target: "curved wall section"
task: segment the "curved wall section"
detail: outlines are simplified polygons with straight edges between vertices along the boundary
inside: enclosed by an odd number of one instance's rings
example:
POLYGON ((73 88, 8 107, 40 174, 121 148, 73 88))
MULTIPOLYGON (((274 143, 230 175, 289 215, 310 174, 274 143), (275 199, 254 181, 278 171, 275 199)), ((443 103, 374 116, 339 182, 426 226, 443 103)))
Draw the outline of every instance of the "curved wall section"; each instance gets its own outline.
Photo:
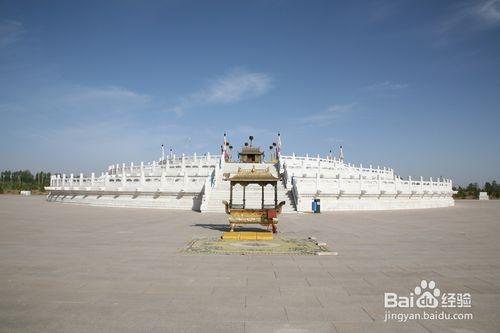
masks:
MULTIPOLYGON (((51 186, 46 188, 49 192, 47 201, 102 206, 192 210, 206 212, 225 212, 221 201, 229 199, 229 187, 227 176, 236 173, 239 168, 267 168, 282 180, 278 185, 278 200, 287 202, 282 212, 311 212, 313 200, 320 199, 321 211, 417 209, 454 206, 452 180, 437 178, 404 179, 396 175, 393 169, 385 167, 371 167, 355 166, 335 158, 288 156, 279 156, 278 163, 241 163, 228 161, 222 156, 215 156, 208 154, 201 156, 173 156, 146 164, 114 165, 109 167, 107 172, 97 177, 93 173, 89 178, 82 175, 56 175, 51 177, 51 186)), ((261 192, 259 188, 248 187, 246 192, 247 200, 260 202, 261 192)))

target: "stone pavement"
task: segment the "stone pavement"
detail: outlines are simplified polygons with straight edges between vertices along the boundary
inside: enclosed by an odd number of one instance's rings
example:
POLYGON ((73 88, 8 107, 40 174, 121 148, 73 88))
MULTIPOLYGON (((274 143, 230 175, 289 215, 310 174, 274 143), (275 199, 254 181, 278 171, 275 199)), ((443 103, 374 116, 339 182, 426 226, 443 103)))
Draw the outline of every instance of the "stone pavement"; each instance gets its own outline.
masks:
POLYGON ((316 236, 340 255, 331 257, 309 256, 255 256, 183 254, 178 251, 193 237, 218 235, 227 224, 224 214, 201 214, 195 212, 79 206, 45 202, 43 197, 25 197, 1 195, 0 200, 0 332, 12 332, 314 332, 499 332, 500 324, 500 201, 458 201, 455 207, 424 210, 374 212, 341 212, 316 215, 284 215, 280 222, 282 236, 299 237, 316 236), (470 292, 472 299, 473 320, 417 320, 401 323, 396 321, 384 322, 383 292, 395 292, 406 296, 423 279, 434 280, 442 291, 470 292))

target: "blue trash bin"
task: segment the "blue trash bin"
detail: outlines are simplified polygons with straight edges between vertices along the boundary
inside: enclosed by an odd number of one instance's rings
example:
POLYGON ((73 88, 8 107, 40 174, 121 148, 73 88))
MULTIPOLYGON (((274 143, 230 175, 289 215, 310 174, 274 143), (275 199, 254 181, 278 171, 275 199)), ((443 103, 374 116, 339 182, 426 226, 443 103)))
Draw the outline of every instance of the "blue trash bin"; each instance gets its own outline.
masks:
POLYGON ((317 204, 316 199, 313 199, 312 204, 312 212, 315 213, 316 213, 317 209, 317 204))

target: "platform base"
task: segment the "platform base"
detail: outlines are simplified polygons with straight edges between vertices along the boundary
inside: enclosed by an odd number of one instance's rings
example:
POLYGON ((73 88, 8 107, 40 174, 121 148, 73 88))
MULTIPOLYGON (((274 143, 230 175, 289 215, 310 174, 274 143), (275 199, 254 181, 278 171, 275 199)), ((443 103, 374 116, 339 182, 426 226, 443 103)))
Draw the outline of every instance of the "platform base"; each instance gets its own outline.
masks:
POLYGON ((260 232, 223 232, 223 234, 221 238, 224 240, 273 240, 273 233, 271 232, 264 231, 260 232))

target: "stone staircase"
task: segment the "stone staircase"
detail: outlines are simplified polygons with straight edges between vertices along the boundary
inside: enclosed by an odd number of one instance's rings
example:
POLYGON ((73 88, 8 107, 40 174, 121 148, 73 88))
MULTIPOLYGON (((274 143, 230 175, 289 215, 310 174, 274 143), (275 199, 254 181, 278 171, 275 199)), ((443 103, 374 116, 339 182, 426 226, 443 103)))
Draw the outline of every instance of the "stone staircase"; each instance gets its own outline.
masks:
MULTIPOLYGON (((239 168, 251 169, 254 166, 259 169, 269 167, 270 172, 277 177, 278 173, 276 167, 271 164, 228 163, 225 163, 215 182, 215 186, 210 192, 207 204, 201 212, 218 212, 223 213, 224 209, 223 200, 229 201, 230 194, 229 181, 223 179, 223 174, 236 174, 239 168)), ((289 213, 296 212, 296 207, 293 200, 293 196, 290 189, 286 189, 280 180, 278 183, 278 203, 282 201, 286 202, 282 210, 283 213, 289 213)), ((261 208, 261 187, 257 185, 249 185, 246 189, 245 195, 247 208, 261 208)), ((273 187, 268 185, 264 192, 265 204, 274 204, 274 191, 273 187)), ((233 203, 242 203, 243 191, 241 187, 237 186, 233 189, 233 203)))

